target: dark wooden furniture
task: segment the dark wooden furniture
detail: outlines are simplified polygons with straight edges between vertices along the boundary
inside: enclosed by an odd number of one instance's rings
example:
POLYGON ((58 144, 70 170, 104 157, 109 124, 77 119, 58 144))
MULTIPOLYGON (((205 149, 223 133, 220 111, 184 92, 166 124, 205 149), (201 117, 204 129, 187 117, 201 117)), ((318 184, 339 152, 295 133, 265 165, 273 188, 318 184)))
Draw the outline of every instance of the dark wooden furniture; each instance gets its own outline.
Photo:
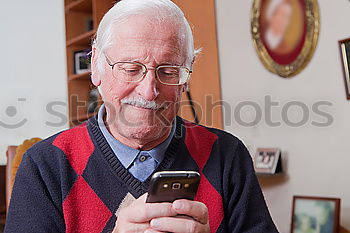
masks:
POLYGON ((109 0, 65 0, 65 16, 66 46, 67 68, 68 95, 69 109, 69 118, 70 126, 76 125, 84 121, 95 114, 88 112, 89 94, 92 88, 92 85, 90 79, 90 72, 86 72, 77 74, 74 69, 74 53, 83 50, 87 50, 91 49, 91 42, 93 37, 96 32, 98 24, 103 16, 113 5, 117 1, 109 0))
POLYGON ((1 230, 3 227, 5 223, 6 217, 6 184, 5 186, 6 180, 6 167, 5 165, 1 165, 0 168, 0 232, 2 232, 1 230))

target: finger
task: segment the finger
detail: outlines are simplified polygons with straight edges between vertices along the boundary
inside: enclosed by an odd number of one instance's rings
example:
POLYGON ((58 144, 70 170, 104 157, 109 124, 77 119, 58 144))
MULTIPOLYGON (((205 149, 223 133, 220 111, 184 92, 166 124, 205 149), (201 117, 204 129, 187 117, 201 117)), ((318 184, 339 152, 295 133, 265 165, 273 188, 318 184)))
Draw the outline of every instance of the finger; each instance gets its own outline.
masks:
POLYGON ((139 224, 131 223, 126 224, 124 223, 119 223, 119 225, 117 220, 116 224, 115 229, 114 227, 113 233, 124 232, 143 232, 148 229, 150 229, 150 224, 148 223, 137 223, 139 224))
POLYGON ((134 203, 132 204, 138 204, 145 203, 147 198, 147 193, 144 193, 143 195, 136 199, 134 203))
POLYGON ((159 217, 163 217, 176 216, 177 212, 172 208, 172 204, 170 203, 145 203, 146 198, 148 194, 144 194, 133 202, 130 206, 122 210, 121 211, 119 215, 127 216, 128 221, 131 222, 138 223, 147 222, 154 218, 159 217))
POLYGON ((186 218, 166 217, 162 217, 160 218, 156 218, 151 220, 150 225, 153 229, 160 231, 171 232, 175 233, 192 232, 196 232, 205 233, 209 232, 209 224, 203 224, 191 218, 186 218))
POLYGON ((186 199, 181 199, 173 202, 172 206, 175 211, 179 214, 181 214, 189 216, 193 218, 203 224, 206 224, 208 221, 208 210, 205 204, 197 201, 185 200, 186 199))
POLYGON ((176 216, 177 214, 177 212, 172 208, 172 204, 170 203, 147 203, 143 206, 145 207, 141 210, 144 211, 140 214, 143 214, 145 219, 148 221, 154 218, 161 217, 167 217, 176 216))
POLYGON ((143 233, 165 233, 163 231, 159 231, 152 229, 148 229, 143 233))

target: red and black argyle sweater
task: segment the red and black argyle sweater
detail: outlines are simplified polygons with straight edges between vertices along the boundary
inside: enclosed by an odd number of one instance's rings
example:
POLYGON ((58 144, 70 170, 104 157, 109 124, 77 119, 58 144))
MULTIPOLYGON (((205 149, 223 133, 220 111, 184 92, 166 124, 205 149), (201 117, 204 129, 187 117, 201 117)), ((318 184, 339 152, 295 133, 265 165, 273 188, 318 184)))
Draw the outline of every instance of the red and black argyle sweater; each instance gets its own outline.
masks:
MULTIPOLYGON (((127 199, 137 198, 147 191, 149 184, 149 179, 144 182, 140 182, 129 173, 119 161, 108 144, 98 126, 96 118, 91 118, 86 123, 55 135, 33 146, 24 156, 16 177, 7 220, 5 227, 5 232, 25 233, 57 232, 82 233, 113 232, 119 208, 123 207, 127 199)), ((240 232, 272 233, 277 232, 267 208, 253 169, 250 155, 242 143, 235 137, 223 131, 205 127, 187 122, 178 117, 175 134, 166 152, 165 157, 156 170, 196 170, 202 175, 196 199, 206 204, 209 210, 210 232, 240 232)))

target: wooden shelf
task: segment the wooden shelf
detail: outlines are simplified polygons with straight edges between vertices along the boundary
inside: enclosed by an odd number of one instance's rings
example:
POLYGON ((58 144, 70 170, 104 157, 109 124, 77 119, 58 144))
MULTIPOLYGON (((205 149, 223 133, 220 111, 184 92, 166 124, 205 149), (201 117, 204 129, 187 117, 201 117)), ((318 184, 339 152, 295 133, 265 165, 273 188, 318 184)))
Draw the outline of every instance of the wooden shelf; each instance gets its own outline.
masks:
POLYGON ((90 78, 90 72, 83 72, 85 73, 77 74, 73 74, 68 76, 68 80, 73 80, 82 79, 86 79, 90 78))
POLYGON ((92 10, 92 1, 90 0, 78 0, 70 3, 65 6, 65 12, 68 13, 71 11, 86 12, 91 12, 92 10))
POLYGON ((91 45, 92 38, 96 32, 96 30, 92 30, 84 33, 71 39, 67 40, 66 44, 68 48, 68 46, 85 45, 91 45))
POLYGON ((90 49, 92 40, 97 30, 97 26, 105 13, 115 4, 116 0, 64 0, 65 4, 65 24, 66 40, 67 80, 68 93, 69 113, 69 123, 71 127, 81 123, 91 117, 95 115, 95 113, 88 113, 88 105, 90 97, 90 93, 93 86, 90 79, 90 72, 86 72, 79 74, 74 74, 74 52, 82 50, 90 49))

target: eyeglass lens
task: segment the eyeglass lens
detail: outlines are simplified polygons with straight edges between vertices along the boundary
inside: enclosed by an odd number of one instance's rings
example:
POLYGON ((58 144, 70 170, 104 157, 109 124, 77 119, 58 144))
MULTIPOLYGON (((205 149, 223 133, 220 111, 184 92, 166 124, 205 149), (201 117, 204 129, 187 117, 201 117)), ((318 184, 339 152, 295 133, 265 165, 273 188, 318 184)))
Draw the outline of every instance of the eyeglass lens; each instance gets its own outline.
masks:
MULTIPOLYGON (((125 62, 119 62, 121 63, 116 63, 113 69, 113 75, 117 78, 122 79, 127 82, 136 82, 141 81, 147 70, 146 67, 140 64, 129 62, 131 63, 125 62)), ((183 67, 165 66, 160 66, 156 68, 156 74, 160 82, 167 84, 173 85, 182 84, 186 82, 189 76, 189 70, 183 67)))

